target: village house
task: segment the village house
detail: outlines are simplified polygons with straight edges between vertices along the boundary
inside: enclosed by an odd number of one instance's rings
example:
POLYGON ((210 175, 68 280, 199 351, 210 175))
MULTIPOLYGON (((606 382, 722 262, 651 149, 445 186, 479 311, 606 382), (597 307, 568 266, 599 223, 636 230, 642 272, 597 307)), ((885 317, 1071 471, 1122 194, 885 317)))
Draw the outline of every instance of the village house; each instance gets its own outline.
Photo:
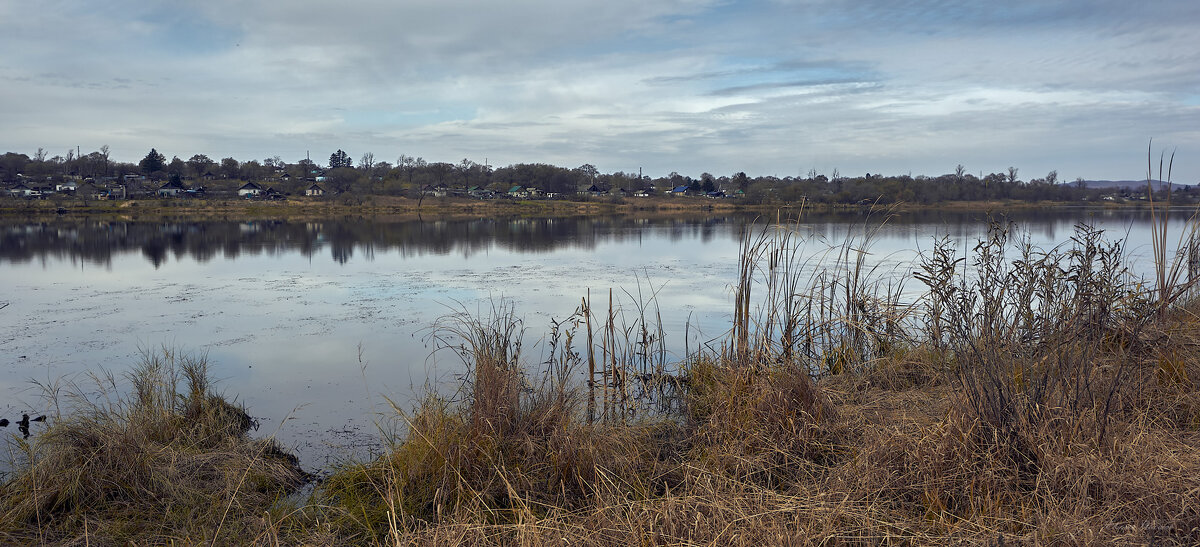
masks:
POLYGON ((105 199, 108 192, 102 189, 93 183, 85 182, 76 187, 75 195, 81 198, 88 199, 105 199))
POLYGON ((105 198, 110 200, 123 199, 127 198, 129 190, 126 184, 119 184, 121 185, 109 186, 106 192, 104 192, 105 198))
POLYGON ((246 197, 246 198, 259 196, 264 190, 257 184, 253 182, 248 182, 238 188, 238 193, 239 197, 246 197))
POLYGON ((35 191, 28 186, 22 183, 15 186, 9 189, 10 195, 20 197, 31 197, 35 195, 35 191))
POLYGON ((428 196, 438 198, 446 197, 449 192, 449 188, 444 184, 439 184, 435 186, 427 185, 422 188, 422 194, 428 196))
POLYGON ((176 197, 187 191, 179 181, 169 181, 161 186, 157 191, 156 194, 161 197, 176 197))
POLYGON ((491 199, 495 197, 495 192, 481 188, 477 186, 473 186, 467 191, 468 196, 477 199, 491 199))
POLYGON ((319 185, 314 183, 308 187, 305 192, 305 195, 311 197, 320 197, 324 195, 326 191, 319 185))

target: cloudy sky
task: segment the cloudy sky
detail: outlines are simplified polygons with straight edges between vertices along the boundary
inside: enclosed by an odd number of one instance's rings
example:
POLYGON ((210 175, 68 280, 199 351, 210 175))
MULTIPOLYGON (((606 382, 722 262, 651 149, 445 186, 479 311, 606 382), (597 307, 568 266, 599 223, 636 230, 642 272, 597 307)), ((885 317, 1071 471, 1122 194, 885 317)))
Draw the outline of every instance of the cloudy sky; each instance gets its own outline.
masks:
POLYGON ((1020 179, 1040 177, 1053 169, 1064 179, 1136 179, 1145 176, 1147 143, 1153 137, 1155 152, 1177 149, 1175 181, 1200 182, 1200 2, 1193 0, 1134 2, 1126 0, 788 0, 727 2, 701 0, 509 1, 409 0, 203 0, 0 0, 0 151, 62 153, 79 145, 85 154, 107 144, 116 160, 137 161, 151 148, 185 159, 196 153, 247 160, 279 156, 292 163, 310 153, 322 164, 336 148, 393 162, 401 154, 451 162, 594 164, 601 170, 645 173, 799 175, 809 172, 945 174, 961 163, 973 174, 1020 168, 1020 179))

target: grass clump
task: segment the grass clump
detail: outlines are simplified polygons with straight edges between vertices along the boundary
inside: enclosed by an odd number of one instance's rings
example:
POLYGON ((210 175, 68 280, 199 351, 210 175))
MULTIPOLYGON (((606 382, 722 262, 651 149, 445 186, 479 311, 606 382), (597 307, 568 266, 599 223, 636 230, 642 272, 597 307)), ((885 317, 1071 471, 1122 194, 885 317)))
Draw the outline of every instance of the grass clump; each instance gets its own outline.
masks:
POLYGON ((271 440, 251 439, 247 434, 253 422, 244 410, 212 392, 205 360, 165 350, 160 354, 146 354, 141 364, 128 374, 132 388, 119 391, 115 377, 95 377, 97 391, 73 388, 64 395, 67 407, 51 417, 49 428, 29 442, 18 441, 14 473, 0 490, 0 542, 13 544, 48 543, 242 543, 252 541, 263 528, 262 516, 274 503, 307 480, 296 461, 271 440))
POLYGON ((839 455, 839 435, 836 410, 808 374, 791 366, 778 365, 756 369, 726 366, 711 358, 701 357, 688 366, 689 397, 687 406, 694 460, 708 471, 769 488, 778 488, 800 482, 817 467, 831 464, 839 455))
MULTIPOLYGON (((408 430, 382 458, 336 470, 314 493, 314 503, 342 541, 384 544, 531 542, 637 543, 641 537, 688 538, 693 527, 682 519, 711 518, 714 524, 736 518, 729 511, 742 509, 748 488, 760 496, 806 483, 836 459, 836 411, 808 374, 782 366, 734 367, 714 356, 700 356, 685 367, 687 398, 681 405, 648 405, 644 408, 683 409, 627 415, 624 419, 588 420, 587 396, 576 367, 584 360, 567 344, 551 343, 565 353, 547 360, 547 370, 535 373, 519 365, 521 324, 506 304, 481 317, 459 312, 441 321, 438 336, 443 346, 459 351, 469 367, 462 388, 452 397, 427 396, 411 413, 403 413, 408 430), (661 511, 671 512, 666 519, 652 516, 661 511)), ((624 390, 609 385, 607 407, 631 408, 618 402, 624 390)), ((623 378, 618 360, 607 381, 618 382, 623 378)), ((719 530, 696 531, 695 537, 723 537, 719 530)))
POLYGON ((434 333, 443 347, 460 352, 470 369, 456 397, 428 396, 411 414, 404 413, 408 433, 395 442, 390 453, 372 462, 345 466, 319 486, 316 497, 338 508, 329 516, 351 541, 377 542, 398 534, 458 520, 473 520, 494 525, 511 525, 575 510, 597 499, 634 493, 649 495, 655 459, 651 455, 664 426, 650 424, 616 427, 583 423, 580 391, 570 385, 569 368, 532 376, 519 365, 521 325, 510 307, 504 304, 479 321, 464 311, 444 318, 434 333))

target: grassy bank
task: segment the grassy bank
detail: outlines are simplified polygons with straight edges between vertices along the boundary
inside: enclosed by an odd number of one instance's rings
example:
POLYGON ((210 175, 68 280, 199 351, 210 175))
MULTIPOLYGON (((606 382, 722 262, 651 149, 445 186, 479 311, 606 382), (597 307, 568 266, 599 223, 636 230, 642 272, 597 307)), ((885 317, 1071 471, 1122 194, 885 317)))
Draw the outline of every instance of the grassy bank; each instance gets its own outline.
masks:
POLYGON ((18 543, 497 544, 1047 544, 1196 544, 1200 537, 1200 305, 1193 299, 1183 260, 1157 254, 1163 275, 1147 284, 1126 274, 1121 243, 1081 226, 1070 244, 1056 249, 1032 249, 1013 227, 998 221, 975 248, 958 249, 937 241, 909 279, 867 269, 870 229, 813 260, 800 233, 782 226, 745 235, 729 335, 674 360, 667 357, 653 297, 622 305, 584 298, 575 314, 551 325, 547 354, 535 360, 522 353, 524 325, 512 307, 500 303, 483 316, 465 313, 448 316, 434 326, 443 351, 458 351, 469 371, 459 389, 429 394, 414 408, 396 410, 409 427, 378 460, 344 464, 302 499, 286 498, 300 475, 271 445, 248 437, 236 408, 213 396, 202 367, 193 362, 177 368, 151 360, 133 375, 135 389, 113 403, 75 405, 53 416, 48 431, 23 447, 24 461, 0 491, 0 541, 18 543), (916 302, 905 299, 904 282, 926 290, 916 302))
MULTIPOLYGON (((42 220, 53 218, 91 218, 112 220, 209 219, 243 220, 250 219, 296 220, 358 216, 465 218, 535 217, 626 214, 631 215, 662 215, 746 212, 773 217, 778 212, 860 210, 870 210, 872 205, 851 205, 800 203, 769 203, 753 204, 735 199, 712 199, 696 197, 598 198, 585 201, 553 200, 482 200, 462 198, 430 198, 422 200, 388 196, 349 196, 335 199, 325 199, 298 197, 279 202, 208 199, 148 199, 115 201, 35 200, 0 198, 0 217, 42 220)), ((895 210, 988 210, 993 211, 1080 207, 1079 203, 1010 201, 954 202, 934 204, 897 204, 895 210)), ((1121 207, 1138 207, 1130 203, 1121 207)))
POLYGON ((605 215, 642 212, 649 213, 665 213, 753 211, 762 207, 749 206, 730 200, 716 200, 697 198, 597 199, 585 201, 442 198, 429 198, 422 200, 388 196, 345 196, 341 198, 325 199, 299 197, 277 202, 244 200, 192 199, 155 199, 112 201, 31 201, 14 199, 0 200, 0 215, 12 217, 43 218, 58 216, 112 218, 117 219, 193 218, 200 219, 300 219, 346 216, 416 216, 473 218, 492 217, 605 215))

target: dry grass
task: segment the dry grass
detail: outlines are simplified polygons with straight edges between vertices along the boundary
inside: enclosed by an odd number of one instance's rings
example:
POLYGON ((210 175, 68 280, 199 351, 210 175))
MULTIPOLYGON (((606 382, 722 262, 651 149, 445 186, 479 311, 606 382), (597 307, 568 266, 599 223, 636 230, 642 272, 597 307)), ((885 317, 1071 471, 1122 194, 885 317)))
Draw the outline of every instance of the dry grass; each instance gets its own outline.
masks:
MULTIPOLYGON (((346 515, 336 536, 351 542, 382 544, 666 544, 1135 544, 1188 545, 1200 540, 1200 400, 1195 388, 1200 370, 1200 306, 1177 306, 1162 319, 1128 278, 1113 274, 1120 248, 1105 247, 1085 228, 1073 247, 1047 253, 1027 248, 1013 271, 1002 269, 982 273, 1029 284, 1004 293, 987 293, 996 280, 974 285, 954 268, 929 274, 960 290, 955 297, 900 307, 895 288, 875 281, 858 259, 864 245, 835 249, 834 269, 815 272, 794 262, 795 234, 748 236, 743 267, 730 342, 715 352, 693 354, 676 370, 678 404, 638 407, 634 419, 589 421, 585 399, 569 388, 571 375, 559 373, 550 382, 477 343, 461 345, 474 373, 455 403, 431 398, 412 415, 410 432, 387 458, 338 473, 317 496, 329 513, 346 515), (1035 303, 980 327, 981 308, 1000 311, 1020 302, 1035 303), (979 397, 998 399, 1010 418, 1000 422, 979 397), (979 372, 981 357, 997 369, 1001 374, 979 372)), ((503 342, 513 320, 457 316, 455 334, 464 340, 503 342)), ((613 405, 620 396, 620 362, 588 389, 613 405)), ((598 323, 597 346, 611 343, 612 312, 598 323)), ((602 370, 610 353, 599 351, 591 367, 602 370)))
POLYGON ((84 436, 47 435, 45 456, 5 487, 5 532, 12 541, 74 541, 88 534, 144 543, 246 541, 276 544, 455 545, 745 545, 762 544, 1195 545, 1200 537, 1200 304, 1179 298, 1162 313, 1152 291, 1120 273, 1121 252, 1083 227, 1072 246, 1044 252, 997 235, 961 259, 956 250, 939 246, 918 278, 935 288, 922 301, 901 305, 899 290, 862 262, 867 240, 834 247, 826 269, 801 262, 796 231, 748 235, 730 339, 713 350, 691 352, 678 366, 664 364, 653 296, 630 305, 611 299, 606 313, 594 313, 587 297, 574 317, 551 325, 550 358, 535 366, 522 354, 523 324, 508 303, 478 312, 455 311, 438 323, 432 336, 442 350, 458 352, 469 370, 455 394, 428 396, 412 410, 396 409, 409 426, 387 454, 373 461, 347 464, 320 483, 304 505, 265 509, 281 483, 260 467, 270 460, 232 429, 194 426, 185 441, 150 434, 115 456, 95 456, 78 445, 112 444, 151 407, 157 423, 191 423, 189 416, 226 416, 221 405, 205 406, 207 386, 189 378, 190 391, 133 390, 140 404, 83 414, 90 428, 110 428, 88 442, 53 440, 84 436), (235 501, 218 508, 169 489, 167 483, 235 501), (113 461, 145 460, 129 478, 113 461), (645 379, 673 389, 634 390, 645 379), (87 467, 87 478, 63 472, 87 467), (239 522, 212 532, 211 523, 239 522), (108 415, 124 416, 119 428, 108 415))
POLYGON ((246 543, 266 529, 261 516, 279 499, 307 479, 294 460, 270 440, 254 440, 246 436, 252 422, 245 412, 210 391, 205 361, 165 351, 161 354, 147 354, 142 364, 128 376, 132 386, 127 395, 108 399, 121 391, 115 377, 101 377, 85 390, 77 386, 61 394, 68 408, 50 418, 50 427, 31 442, 21 442, 14 477, 0 488, 0 543, 11 544, 220 543, 246 543))

